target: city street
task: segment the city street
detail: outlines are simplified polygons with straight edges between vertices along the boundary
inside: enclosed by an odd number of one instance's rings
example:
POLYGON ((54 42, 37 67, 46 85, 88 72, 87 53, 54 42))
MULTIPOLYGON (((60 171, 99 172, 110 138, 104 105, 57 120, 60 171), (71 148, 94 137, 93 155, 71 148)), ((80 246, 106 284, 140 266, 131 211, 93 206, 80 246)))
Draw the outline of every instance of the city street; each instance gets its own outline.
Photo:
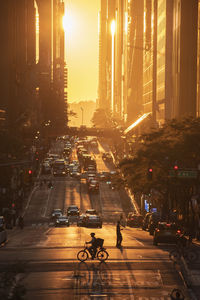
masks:
MULTIPOLYGON (((111 190, 105 182, 100 182, 100 193, 89 196, 85 179, 78 180, 69 177, 53 177, 53 189, 49 189, 46 183, 42 186, 36 183, 25 206, 25 226, 23 230, 16 228, 8 233, 8 241, 0 250, 0 266, 2 270, 16 263, 24 267, 24 273, 19 273, 17 279, 26 289, 26 299, 97 299, 101 298, 108 299, 168 300, 170 292, 175 288, 180 288, 187 295, 184 283, 179 273, 169 258, 169 252, 174 246, 167 245, 153 246, 151 236, 140 228, 125 227, 122 232, 123 238, 121 249, 116 248, 116 222, 121 214, 127 214, 123 211, 121 203, 126 200, 119 196, 126 194, 115 190, 111 190), (50 218, 52 208, 61 208, 64 212, 70 204, 76 204, 82 213, 88 208, 95 208, 103 216, 103 225, 102 229, 77 227, 76 222, 71 223, 69 227, 55 228, 54 224, 50 218), (77 260, 77 254, 84 246, 85 241, 90 241, 90 232, 95 232, 97 237, 104 238, 104 245, 110 255, 106 263, 100 263, 96 260, 89 260, 82 263, 77 260)), ((98 144, 98 151, 93 151, 99 171, 105 171, 109 169, 101 159, 102 145, 98 144)), ((62 150, 63 144, 59 143, 56 148, 58 153, 62 150)), ((51 179, 47 175, 40 178, 51 179)), ((114 165, 110 168, 114 171, 114 165)))

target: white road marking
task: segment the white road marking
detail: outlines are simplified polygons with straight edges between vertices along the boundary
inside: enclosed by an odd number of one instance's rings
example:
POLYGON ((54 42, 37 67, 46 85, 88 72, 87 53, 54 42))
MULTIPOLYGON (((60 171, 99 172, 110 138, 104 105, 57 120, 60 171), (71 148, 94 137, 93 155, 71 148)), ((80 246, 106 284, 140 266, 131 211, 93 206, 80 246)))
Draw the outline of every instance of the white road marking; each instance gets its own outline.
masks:
POLYGON ((26 211, 28 208, 30 204, 30 202, 35 191, 36 191, 37 187, 36 185, 31 192, 28 198, 27 204, 24 210, 23 215, 24 216, 26 211))
POLYGON ((42 216, 43 217, 45 217, 47 212, 49 202, 51 193, 51 189, 49 189, 47 200, 44 210, 44 212, 42 216))

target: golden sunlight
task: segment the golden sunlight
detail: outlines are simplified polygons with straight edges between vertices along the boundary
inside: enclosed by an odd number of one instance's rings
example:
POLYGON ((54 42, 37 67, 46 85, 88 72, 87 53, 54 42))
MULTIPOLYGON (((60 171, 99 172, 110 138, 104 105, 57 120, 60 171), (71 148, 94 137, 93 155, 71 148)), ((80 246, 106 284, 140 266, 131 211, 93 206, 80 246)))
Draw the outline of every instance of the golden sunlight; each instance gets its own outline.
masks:
POLYGON ((63 17, 63 26, 64 30, 66 33, 70 33, 74 32, 74 31, 76 27, 76 23, 73 17, 69 13, 65 12, 65 15, 63 17))

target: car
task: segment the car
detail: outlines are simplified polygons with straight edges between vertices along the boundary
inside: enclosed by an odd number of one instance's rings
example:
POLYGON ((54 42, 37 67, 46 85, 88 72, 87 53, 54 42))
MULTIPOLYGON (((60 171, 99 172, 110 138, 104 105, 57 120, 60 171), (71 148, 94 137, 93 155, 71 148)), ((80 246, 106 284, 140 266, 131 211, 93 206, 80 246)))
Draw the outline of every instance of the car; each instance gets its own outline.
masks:
POLYGON ((86 224, 86 214, 81 214, 78 219, 77 222, 77 226, 80 227, 84 227, 86 224))
POLYGON ((73 170, 70 174, 70 176, 74 178, 79 179, 81 178, 81 173, 75 170, 73 170))
POLYGON ((75 205, 70 205, 67 209, 67 215, 69 218, 69 219, 71 222, 76 221, 78 220, 80 212, 79 213, 79 208, 75 205))
POLYGON ((143 217, 142 215, 131 212, 130 212, 127 217, 127 226, 134 227, 142 227, 143 221, 143 217))
POLYGON ((99 171, 98 176, 100 181, 107 181, 111 180, 111 176, 110 172, 104 171, 100 172, 99 171))
POLYGON ((143 230, 147 230, 149 221, 149 219, 152 213, 150 212, 148 212, 145 216, 143 220, 142 230, 143 228, 143 230))
POLYGON ((102 158, 104 162, 112 162, 113 160, 113 159, 110 153, 108 152, 106 152, 102 154, 102 158))
POLYGON ((154 234, 154 231, 158 223, 158 222, 162 220, 161 214, 158 212, 153 212, 149 218, 148 226, 149 234, 152 235, 154 234))
POLYGON ((89 193, 98 193, 99 191, 99 182, 96 180, 91 180, 88 184, 88 189, 89 193))
POLYGON ((79 213, 79 209, 77 205, 70 205, 69 207, 68 205, 67 212, 68 213, 72 211, 75 211, 79 213))
POLYGON ((63 176, 67 175, 67 167, 64 159, 58 159, 60 160, 56 160, 53 165, 53 175, 56 176, 63 176))
POLYGON ((58 208, 57 209, 53 209, 51 214, 51 218, 54 219, 58 218, 58 217, 62 216, 62 210, 58 208))
POLYGON ((0 231, 0 245, 3 243, 5 243, 7 239, 7 231, 5 229, 1 228, 0 231))
POLYGON ((94 215, 87 215, 85 221, 85 226, 88 227, 97 227, 102 228, 102 218, 101 220, 100 216, 94 215))
POLYGON ((158 223, 155 229, 154 234, 153 241, 153 245, 157 245, 159 243, 163 243, 176 244, 178 239, 179 238, 181 234, 181 230, 180 229, 175 223, 159 222, 158 223))
POLYGON ((92 209, 87 209, 85 213, 87 215, 98 215, 98 212, 96 210, 91 208, 92 209))
POLYGON ((5 229, 5 221, 4 216, 0 216, 0 231, 6 230, 5 229))
POLYGON ((57 227, 58 226, 63 226, 61 225, 68 226, 70 225, 68 217, 64 215, 60 216, 58 216, 55 222, 55 226, 57 227))

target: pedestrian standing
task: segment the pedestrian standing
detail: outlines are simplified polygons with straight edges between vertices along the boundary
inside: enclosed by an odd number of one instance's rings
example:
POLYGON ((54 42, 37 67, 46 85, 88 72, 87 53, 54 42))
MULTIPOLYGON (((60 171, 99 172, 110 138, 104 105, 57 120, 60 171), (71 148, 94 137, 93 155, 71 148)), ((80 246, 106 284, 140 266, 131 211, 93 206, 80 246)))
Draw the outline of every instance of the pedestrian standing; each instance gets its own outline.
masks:
POLYGON ((121 230, 123 230, 120 225, 120 221, 117 222, 116 231, 117 239, 116 243, 116 247, 120 248, 121 247, 122 237, 121 230))

